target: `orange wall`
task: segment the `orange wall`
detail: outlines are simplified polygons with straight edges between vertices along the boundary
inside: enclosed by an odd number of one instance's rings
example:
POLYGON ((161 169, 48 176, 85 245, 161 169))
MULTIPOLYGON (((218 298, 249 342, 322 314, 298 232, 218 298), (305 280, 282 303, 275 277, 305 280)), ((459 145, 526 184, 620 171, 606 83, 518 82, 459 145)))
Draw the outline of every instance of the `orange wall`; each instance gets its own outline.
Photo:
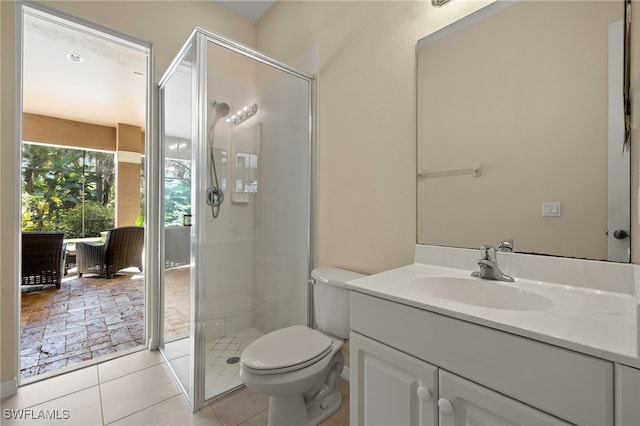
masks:
MULTIPOLYGON (((127 158, 127 161, 122 161, 119 154, 116 156, 117 164, 117 175, 116 188, 117 192, 116 203, 116 227, 134 225, 140 213, 140 182, 141 172, 140 157, 127 158)), ((141 140, 142 131, 140 127, 119 123, 117 129, 117 152, 124 151, 128 153, 142 153, 144 144, 141 140)))
POLYGON ((133 163, 118 162, 117 169, 117 174, 116 187, 117 191, 116 204, 116 227, 134 225, 140 213, 140 165, 133 163))
POLYGON ((117 129, 117 149, 120 150, 135 152, 144 152, 144 139, 140 137, 143 133, 140 127, 126 124, 119 123, 117 129))
POLYGON ((34 142, 101 150, 116 151, 116 128, 74 121, 35 114, 23 113, 23 140, 29 142, 34 142))

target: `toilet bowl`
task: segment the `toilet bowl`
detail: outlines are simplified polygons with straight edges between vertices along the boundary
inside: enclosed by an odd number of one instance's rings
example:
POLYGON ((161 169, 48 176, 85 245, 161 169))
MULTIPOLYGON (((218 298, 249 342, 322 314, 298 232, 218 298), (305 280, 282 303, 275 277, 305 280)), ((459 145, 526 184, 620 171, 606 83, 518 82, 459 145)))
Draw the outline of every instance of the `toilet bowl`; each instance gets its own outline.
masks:
POLYGON ((345 286, 346 281, 364 276, 363 275, 336 268, 316 268, 312 273, 315 283, 313 287, 315 312, 319 330, 300 325, 290 326, 267 334, 257 339, 244 350, 241 357, 240 374, 246 386, 251 389, 269 396, 269 416, 268 425, 273 426, 293 426, 316 425, 337 410, 342 402, 340 393, 336 386, 336 380, 343 370, 344 364, 343 345, 349 334, 348 291, 345 286))

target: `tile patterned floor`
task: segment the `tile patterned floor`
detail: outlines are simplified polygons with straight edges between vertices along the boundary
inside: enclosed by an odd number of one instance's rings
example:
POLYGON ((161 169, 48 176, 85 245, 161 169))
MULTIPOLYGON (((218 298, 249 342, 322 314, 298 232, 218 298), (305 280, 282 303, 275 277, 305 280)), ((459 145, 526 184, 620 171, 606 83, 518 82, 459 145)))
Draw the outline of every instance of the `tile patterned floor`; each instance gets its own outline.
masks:
MULTIPOLYGON (((81 278, 74 275, 75 269, 70 270, 69 275, 64 278, 60 290, 53 287, 23 293, 21 303, 21 377, 24 379, 65 367, 69 367, 97 357, 136 347, 144 344, 144 278, 135 267, 121 271, 110 279, 95 275, 85 275, 81 278)), ((165 337, 188 335, 189 328, 189 282, 188 267, 179 267, 166 270, 166 287, 165 296, 167 307, 165 314, 165 337)))
POLYGON ((235 357, 238 360, 245 348, 251 343, 264 334, 256 328, 252 327, 224 337, 210 341, 206 343, 205 390, 205 398, 212 398, 242 384, 242 379, 240 378, 239 363, 229 363, 228 361, 235 357))
POLYGON ((73 365, 105 355, 139 346, 144 344, 144 282, 143 275, 125 270, 110 279, 103 277, 91 275, 80 278, 73 276, 64 278, 60 289, 53 288, 32 292, 23 293, 21 301, 21 375, 23 379, 73 365))
POLYGON ((165 300, 164 313, 164 338, 168 340, 172 338, 188 336, 189 332, 190 304, 190 267, 188 265, 165 269, 165 287, 164 296, 165 300))
MULTIPOLYGON (((244 349, 252 342, 264 334, 254 327, 246 329, 206 343, 205 374, 205 399, 214 398, 242 384, 239 372, 239 363, 228 363, 229 358, 239 357, 244 349)), ((180 381, 187 385, 189 377, 189 338, 182 338, 166 344, 165 354, 180 381)))
MULTIPOLYGON (((246 389, 240 390, 195 413, 191 412, 159 353, 142 350, 135 353, 32 383, 20 388, 17 395, 2 399, 1 424, 6 425, 50 424, 33 415, 55 415, 59 417, 52 423, 63 425, 209 425, 232 426, 266 425, 268 414, 268 397, 246 389)), ((23 365, 22 378, 79 363, 94 357, 137 346, 143 337, 144 281, 141 274, 123 274, 108 280, 97 276, 67 277, 60 288, 23 294, 21 330, 23 365)), ((260 334, 256 329, 248 330, 207 343, 207 395, 217 393, 219 387, 239 384, 238 366, 228 367, 226 359, 237 354, 260 334)), ((339 410, 323 422, 321 426, 341 426, 349 424, 349 409, 348 382, 340 377, 338 385, 344 401, 339 410)), ((176 311, 174 332, 183 333, 181 319, 185 306, 176 311)), ((183 299, 183 291, 177 290, 176 297, 183 299)))
MULTIPOLYGON (((2 426, 55 424, 64 426, 71 425, 110 425, 161 426, 165 425, 254 426, 266 425, 268 414, 268 397, 246 389, 236 392, 193 414, 165 365, 159 353, 144 350, 129 355, 21 387, 16 395, 2 399, 1 404, 2 426), (47 422, 33 417, 42 413, 58 416, 58 420, 47 422)), ((344 426, 349 424, 349 383, 341 377, 337 383, 343 399, 342 405, 338 411, 321 423, 322 426, 344 426)))

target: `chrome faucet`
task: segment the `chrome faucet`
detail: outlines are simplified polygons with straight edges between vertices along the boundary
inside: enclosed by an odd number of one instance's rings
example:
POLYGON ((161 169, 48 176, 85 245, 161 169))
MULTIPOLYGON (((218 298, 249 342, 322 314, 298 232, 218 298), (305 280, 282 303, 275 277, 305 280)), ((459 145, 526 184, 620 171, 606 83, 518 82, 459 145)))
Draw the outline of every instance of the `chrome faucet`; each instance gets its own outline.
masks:
POLYGON ((513 252, 514 250, 514 240, 512 239, 509 239, 501 241, 498 247, 498 251, 503 252, 513 252))
POLYGON ((480 248, 481 257, 478 262, 481 271, 471 273, 472 277, 510 282, 514 282, 514 278, 503 273, 500 269, 497 263, 497 250, 493 247, 489 245, 485 245, 480 248))

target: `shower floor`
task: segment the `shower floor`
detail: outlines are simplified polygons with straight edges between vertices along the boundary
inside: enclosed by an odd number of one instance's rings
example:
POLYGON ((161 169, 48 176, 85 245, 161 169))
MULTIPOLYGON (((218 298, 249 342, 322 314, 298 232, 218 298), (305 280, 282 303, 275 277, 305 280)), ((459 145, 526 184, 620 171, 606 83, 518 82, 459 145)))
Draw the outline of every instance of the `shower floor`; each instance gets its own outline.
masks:
POLYGON ((207 342, 206 347, 207 354, 206 361, 205 398, 208 399, 225 392, 238 386, 242 383, 239 372, 240 370, 239 358, 243 350, 251 343, 264 334, 256 328, 252 327, 233 334, 207 342))
MULTIPOLYGON (((239 372, 240 368, 239 362, 233 363, 227 363, 235 357, 239 358, 243 350, 251 343, 264 334, 255 327, 251 327, 217 339, 211 340, 206 343, 205 374, 205 399, 213 398, 242 384, 239 372)), ((165 353, 176 374, 182 383, 188 383, 189 365, 189 338, 183 338, 165 344, 165 353)))

